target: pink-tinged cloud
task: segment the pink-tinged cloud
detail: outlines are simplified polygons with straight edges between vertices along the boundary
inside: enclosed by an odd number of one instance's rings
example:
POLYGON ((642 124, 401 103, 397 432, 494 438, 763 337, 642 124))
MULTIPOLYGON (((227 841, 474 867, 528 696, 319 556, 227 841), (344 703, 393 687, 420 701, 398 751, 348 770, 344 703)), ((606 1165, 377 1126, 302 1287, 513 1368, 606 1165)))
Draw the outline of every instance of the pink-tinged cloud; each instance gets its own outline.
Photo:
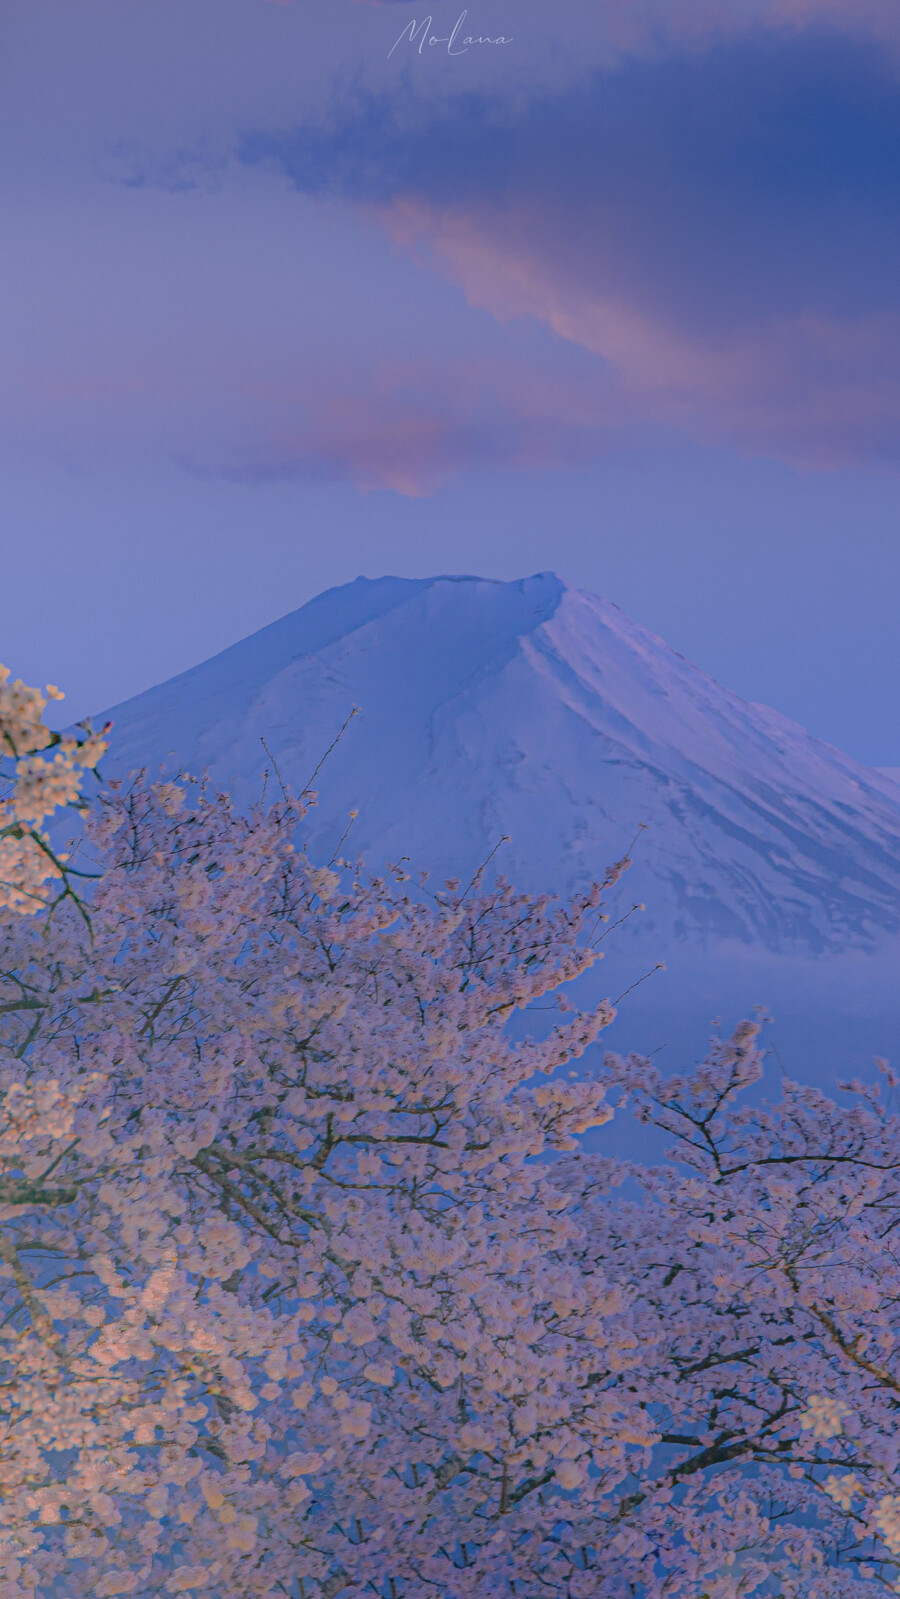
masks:
POLYGON ((586 11, 592 10, 611 47, 626 54, 653 55, 672 47, 705 48, 766 29, 798 32, 812 28, 826 28, 857 37, 870 38, 900 46, 900 9, 890 0, 677 0, 635 0, 624 6, 620 0, 587 0, 586 11))
POLYGON ((587 465, 628 436, 628 410, 615 382, 542 374, 522 366, 462 361, 441 366, 385 364, 367 375, 329 373, 311 406, 305 391, 269 393, 265 412, 249 423, 243 437, 183 458, 196 471, 252 482, 300 479, 349 481, 362 492, 389 490, 413 499, 432 494, 463 471, 535 472, 587 465))
POLYGON ((693 328, 622 289, 573 285, 560 270, 555 241, 540 213, 524 218, 446 211, 400 200, 381 214, 394 241, 416 252, 424 247, 446 276, 463 289, 470 304, 503 320, 533 316, 562 338, 604 359, 617 376, 618 403, 631 418, 680 427, 706 442, 735 442, 750 450, 817 467, 857 464, 872 458, 900 463, 900 310, 853 318, 826 317, 820 310, 759 317, 748 327, 710 331, 693 328))
POLYGON ((133 372, 70 372, 45 370, 0 396, 0 415, 7 438, 17 437, 19 454, 29 454, 30 440, 51 428, 62 459, 83 463, 112 452, 121 459, 150 451, 156 459, 165 455, 196 475, 253 483, 297 480, 346 482, 363 492, 390 491, 409 498, 428 497, 465 472, 535 473, 586 466, 633 436, 628 402, 615 378, 570 371, 542 372, 522 363, 460 357, 456 361, 380 362, 308 369, 294 382, 236 365, 221 367, 214 388, 185 372, 161 371, 145 361, 133 372))

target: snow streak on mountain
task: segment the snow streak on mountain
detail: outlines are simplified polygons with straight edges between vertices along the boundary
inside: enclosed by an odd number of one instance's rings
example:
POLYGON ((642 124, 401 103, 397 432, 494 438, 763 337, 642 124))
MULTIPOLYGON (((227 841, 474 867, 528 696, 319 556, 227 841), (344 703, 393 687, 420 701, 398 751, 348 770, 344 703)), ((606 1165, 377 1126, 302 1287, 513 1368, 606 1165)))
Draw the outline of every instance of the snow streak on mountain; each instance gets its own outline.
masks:
POLYGON ((647 903, 639 937, 650 947, 739 945, 798 955, 878 948, 900 931, 900 789, 894 779, 857 763, 770 709, 745 702, 713 681, 607 601, 569 588, 552 573, 508 583, 468 578, 362 580, 332 590, 205 663, 109 711, 115 725, 109 774, 145 767, 204 773, 247 805, 261 795, 264 769, 296 791, 303 789, 354 705, 360 710, 315 779, 320 801, 308 818, 310 853, 328 860, 357 810, 343 853, 363 852, 372 866, 409 856, 413 867, 465 880, 506 834, 495 864, 519 886, 564 892, 601 874, 605 865, 623 854, 642 825, 627 895, 647 903))

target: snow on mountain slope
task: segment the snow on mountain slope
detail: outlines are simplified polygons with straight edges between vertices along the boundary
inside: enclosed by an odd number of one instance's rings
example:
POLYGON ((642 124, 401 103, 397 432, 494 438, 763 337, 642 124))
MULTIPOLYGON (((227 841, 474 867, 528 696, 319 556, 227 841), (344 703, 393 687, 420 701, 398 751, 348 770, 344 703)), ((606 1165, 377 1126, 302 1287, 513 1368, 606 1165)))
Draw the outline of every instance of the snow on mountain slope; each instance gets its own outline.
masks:
POLYGON ((309 850, 326 860, 339 844, 352 809, 359 812, 343 852, 362 850, 373 866, 405 856, 438 876, 468 877, 506 833, 496 864, 520 886, 564 891, 595 877, 624 851, 644 823, 626 893, 646 903, 639 941, 665 958, 677 943, 710 950, 723 943, 799 956, 878 948, 900 931, 900 791, 895 781, 823 744, 772 710, 746 703, 714 682, 611 604, 544 574, 510 583, 461 578, 359 580, 333 590, 196 668, 109 711, 115 725, 107 772, 182 767, 235 791, 241 804, 259 797, 263 771, 274 763, 291 789, 302 790, 353 706, 360 710, 315 781, 320 801, 309 817, 309 850))

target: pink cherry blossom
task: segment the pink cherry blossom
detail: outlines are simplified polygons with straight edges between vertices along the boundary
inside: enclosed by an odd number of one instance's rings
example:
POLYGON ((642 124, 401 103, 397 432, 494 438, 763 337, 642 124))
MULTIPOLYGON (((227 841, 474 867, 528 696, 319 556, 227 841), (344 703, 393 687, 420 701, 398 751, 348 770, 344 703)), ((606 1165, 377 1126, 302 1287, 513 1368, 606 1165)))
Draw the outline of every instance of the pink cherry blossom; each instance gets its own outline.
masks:
POLYGON ((177 1594, 343 1599, 535 1599, 856 1599, 897 1591, 900 1562, 900 1126, 888 1092, 858 1085, 841 1105, 794 1083, 774 1107, 743 1103, 761 1068, 756 1024, 745 1023, 692 1074, 669 1078, 638 1056, 572 1070, 613 1016, 607 1003, 580 1012, 563 993, 588 967, 604 884, 565 905, 478 880, 466 891, 413 889, 401 868, 374 879, 340 861, 323 870, 298 847, 303 811, 288 803, 244 817, 200 785, 171 781, 114 787, 96 800, 86 825, 99 876, 85 905, 68 897, 50 913, 0 918, 0 1599, 177 1594), (671 1136, 671 1158, 646 1170, 587 1152, 582 1137, 627 1096, 632 1111, 671 1136), (530 1006, 563 999, 555 1025, 523 1037, 530 1006))

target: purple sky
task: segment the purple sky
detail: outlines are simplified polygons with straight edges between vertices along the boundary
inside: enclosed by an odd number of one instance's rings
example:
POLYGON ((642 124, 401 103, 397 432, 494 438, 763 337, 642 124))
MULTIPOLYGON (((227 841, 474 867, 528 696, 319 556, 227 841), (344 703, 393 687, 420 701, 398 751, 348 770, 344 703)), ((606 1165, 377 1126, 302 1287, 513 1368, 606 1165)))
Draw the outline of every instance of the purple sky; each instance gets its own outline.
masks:
MULTIPOLYGON (((733 689, 778 708, 867 761, 900 766, 900 6, 883 0, 474 0, 462 31, 512 39, 455 54, 399 36, 428 12, 397 0, 7 0, 0 23, 0 281, 4 603, 0 657, 27 678, 61 681, 76 714, 103 707, 201 659, 329 586, 364 574, 468 571, 506 578, 545 568, 612 598, 733 689)), ((434 0, 434 34, 449 35, 463 6, 434 0)))

